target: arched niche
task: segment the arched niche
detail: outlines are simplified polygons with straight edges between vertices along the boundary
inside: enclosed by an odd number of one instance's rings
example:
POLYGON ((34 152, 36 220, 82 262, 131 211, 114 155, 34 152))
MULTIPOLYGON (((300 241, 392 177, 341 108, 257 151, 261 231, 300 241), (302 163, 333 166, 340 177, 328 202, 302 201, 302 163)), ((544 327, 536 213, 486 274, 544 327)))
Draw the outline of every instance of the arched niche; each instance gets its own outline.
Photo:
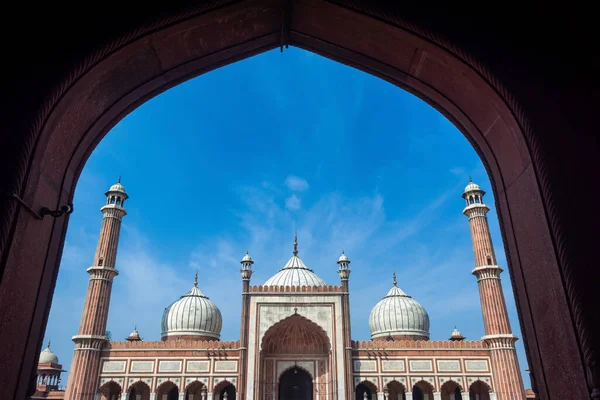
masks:
POLYGON ((213 391, 214 400, 236 400, 236 389, 232 382, 225 380, 218 383, 215 387, 213 391))
POLYGON ((386 386, 387 395, 389 400, 406 400, 406 389, 404 385, 396 380, 391 380, 393 381, 388 382, 386 386))
POLYGON ((378 393, 377 387, 374 383, 368 380, 364 380, 358 384, 355 388, 355 400, 377 400, 377 391, 378 393))
POLYGON ((284 355, 288 354, 317 355, 328 356, 330 349, 330 341, 325 331, 318 325, 312 321, 298 314, 294 314, 270 327, 265 334, 261 343, 261 353, 265 356, 284 355))
POLYGON ((453 380, 449 380, 444 383, 440 388, 441 396, 441 400, 466 400, 468 399, 463 399, 462 395, 463 389, 457 382, 453 380))
POLYGON ((150 387, 145 383, 141 381, 137 381, 130 386, 127 392, 127 400, 150 400, 150 387))
POLYGON ((477 380, 471 384, 469 388, 469 400, 490 400, 490 394, 491 390, 490 386, 486 383, 480 380, 477 380))
POLYGON ((114 381, 109 381, 102 385, 98 390, 100 400, 120 400, 120 396, 122 391, 122 389, 120 385, 114 381))
POLYGON ((159 385, 156 389, 156 400, 179 400, 179 389, 177 385, 171 381, 165 381, 159 385))

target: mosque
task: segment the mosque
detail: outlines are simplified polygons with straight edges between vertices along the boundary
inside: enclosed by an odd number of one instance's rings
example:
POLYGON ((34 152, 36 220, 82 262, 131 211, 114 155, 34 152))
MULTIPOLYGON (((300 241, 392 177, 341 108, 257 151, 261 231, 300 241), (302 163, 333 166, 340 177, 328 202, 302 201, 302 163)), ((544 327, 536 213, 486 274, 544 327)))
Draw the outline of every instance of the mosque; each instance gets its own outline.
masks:
POLYGON ((40 355, 35 399, 48 398, 74 400, 363 400, 522 400, 526 398, 515 349, 516 336, 512 334, 500 278, 503 269, 497 264, 486 215, 490 209, 483 203, 484 191, 471 180, 462 194, 471 232, 475 261, 472 271, 479 287, 485 334, 480 340, 466 340, 455 327, 448 340, 430 340, 430 318, 423 306, 398 286, 395 277, 389 290, 373 308, 369 318, 371 341, 351 340, 349 296, 350 259, 343 251, 337 262, 340 283, 329 285, 304 263, 299 255, 297 238, 289 261, 262 285, 251 285, 254 262, 247 251, 241 260, 242 302, 240 338, 236 341, 220 341, 222 316, 218 307, 202 291, 196 278, 189 291, 164 309, 161 340, 143 340, 136 329, 123 341, 112 341, 105 335, 113 279, 119 274, 115 268, 120 229, 128 196, 120 181, 107 191, 99 240, 93 263, 87 270, 90 279, 79 330, 73 338, 75 349, 66 389, 59 390, 61 366, 49 345, 40 355))

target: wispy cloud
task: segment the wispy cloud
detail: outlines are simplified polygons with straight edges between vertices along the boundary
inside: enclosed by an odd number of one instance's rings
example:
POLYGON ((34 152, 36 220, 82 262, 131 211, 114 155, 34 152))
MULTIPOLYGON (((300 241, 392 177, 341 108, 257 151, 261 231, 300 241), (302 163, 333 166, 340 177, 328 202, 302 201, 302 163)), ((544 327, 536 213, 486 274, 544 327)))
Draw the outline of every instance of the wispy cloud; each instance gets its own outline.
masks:
POLYGON ((285 184, 289 190, 294 191, 303 191, 308 190, 309 186, 308 182, 304 179, 296 176, 291 175, 286 178, 285 183, 285 184))
POLYGON ((287 198, 286 197, 285 205, 288 210, 292 211, 296 211, 300 209, 301 207, 301 201, 300 199, 297 195, 293 194, 293 195, 287 198))

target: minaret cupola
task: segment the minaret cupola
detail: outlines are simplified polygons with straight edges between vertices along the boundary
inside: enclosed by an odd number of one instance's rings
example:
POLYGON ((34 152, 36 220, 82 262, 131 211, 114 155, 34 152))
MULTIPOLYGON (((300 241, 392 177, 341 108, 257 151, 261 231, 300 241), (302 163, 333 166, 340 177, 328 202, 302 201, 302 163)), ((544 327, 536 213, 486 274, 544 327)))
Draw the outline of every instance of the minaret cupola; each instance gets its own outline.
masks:
POLYGON ((240 272, 244 281, 249 281, 253 273, 252 266, 254 262, 248 252, 247 250, 246 253, 240 262, 242 266, 240 272))
POLYGON ((346 280, 347 281, 351 272, 349 268, 350 260, 345 254, 343 249, 341 255, 339 258, 337 262, 338 266, 338 274, 342 280, 346 280))
POLYGON ((119 176, 118 182, 110 187, 105 193, 107 200, 106 206, 111 206, 111 205, 115 207, 124 208, 124 203, 128 198, 125 188, 121 183, 121 179, 119 176))

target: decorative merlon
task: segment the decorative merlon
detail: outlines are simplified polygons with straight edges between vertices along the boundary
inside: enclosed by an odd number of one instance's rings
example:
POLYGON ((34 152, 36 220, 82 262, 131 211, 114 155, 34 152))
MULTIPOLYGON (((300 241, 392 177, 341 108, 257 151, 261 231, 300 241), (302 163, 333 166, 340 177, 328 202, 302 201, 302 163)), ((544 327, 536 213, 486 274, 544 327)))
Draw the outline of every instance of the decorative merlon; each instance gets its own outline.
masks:
POLYGON ((330 286, 272 286, 254 285, 249 288, 249 292, 262 293, 273 293, 290 292, 323 293, 342 293, 344 289, 340 286, 328 285, 330 286))
POLYGON ((416 349, 420 348, 431 349, 487 349, 487 344, 483 341, 468 341, 470 340, 457 341, 443 340, 445 341, 417 340, 395 340, 391 341, 383 340, 378 340, 374 341, 352 341, 352 348, 356 350, 398 349, 416 349))
POLYGON ((130 342, 126 341, 112 342, 109 343, 106 349, 110 350, 125 349, 192 349, 213 350, 217 351, 222 350, 240 350, 240 341, 229 341, 185 340, 181 339, 179 340, 155 341, 136 341, 130 342))

